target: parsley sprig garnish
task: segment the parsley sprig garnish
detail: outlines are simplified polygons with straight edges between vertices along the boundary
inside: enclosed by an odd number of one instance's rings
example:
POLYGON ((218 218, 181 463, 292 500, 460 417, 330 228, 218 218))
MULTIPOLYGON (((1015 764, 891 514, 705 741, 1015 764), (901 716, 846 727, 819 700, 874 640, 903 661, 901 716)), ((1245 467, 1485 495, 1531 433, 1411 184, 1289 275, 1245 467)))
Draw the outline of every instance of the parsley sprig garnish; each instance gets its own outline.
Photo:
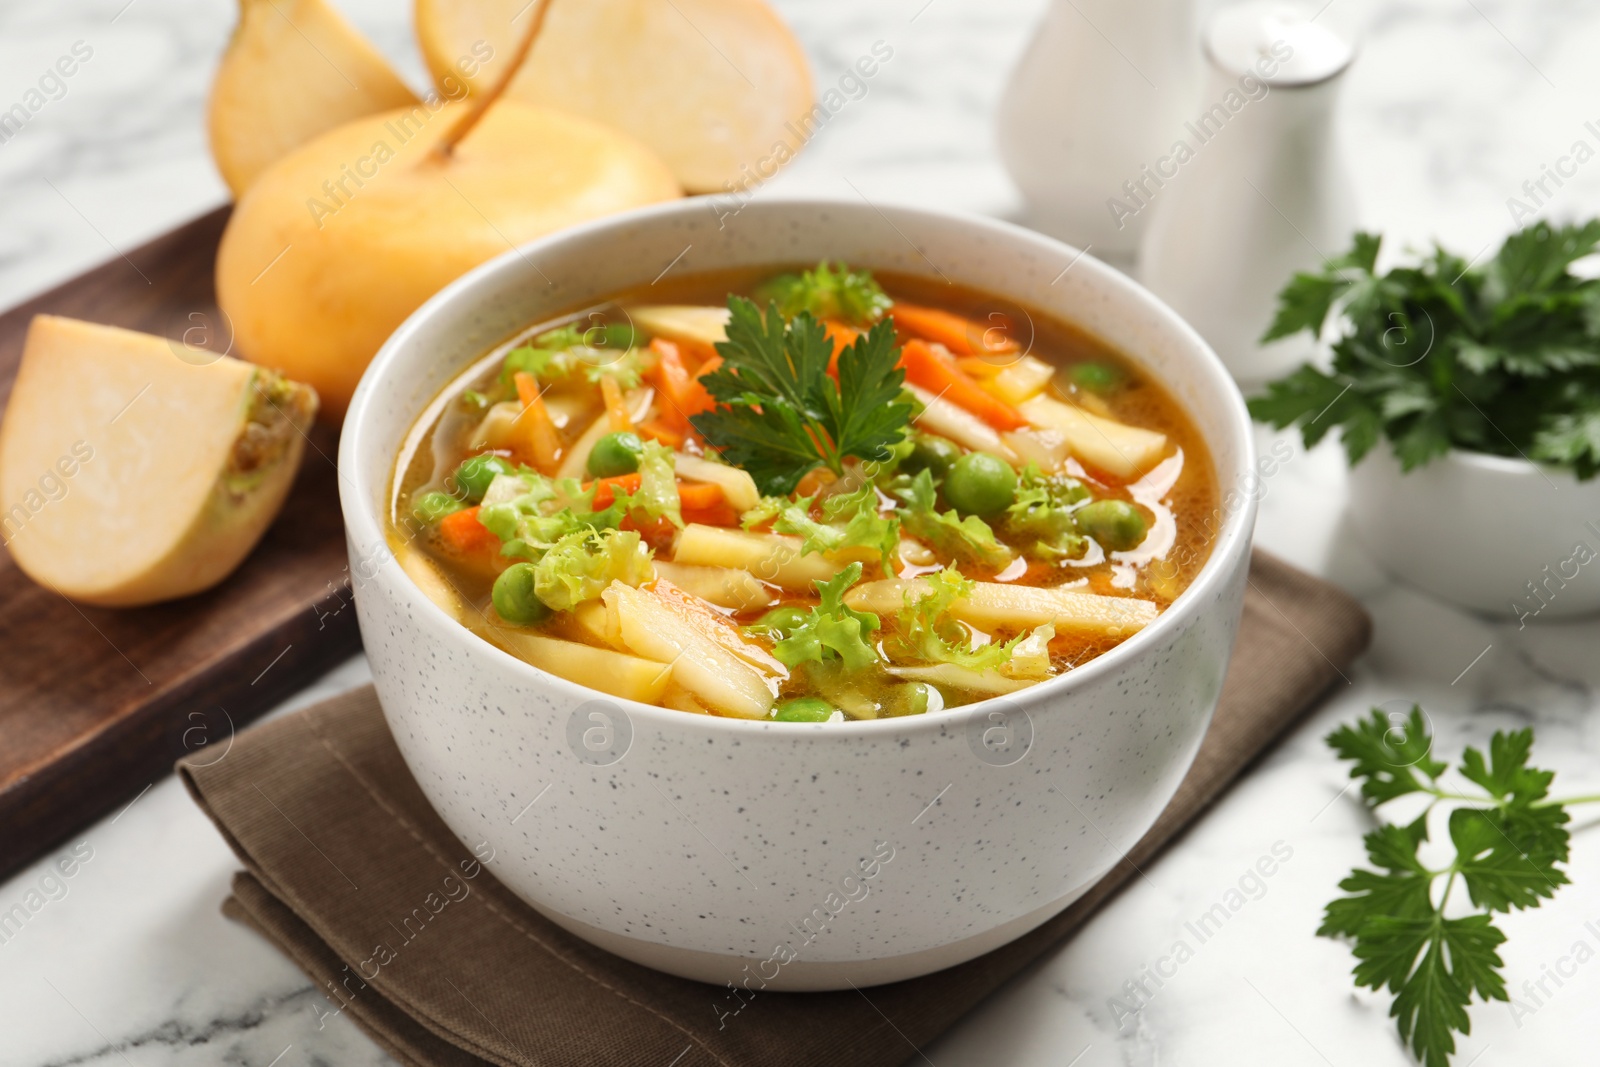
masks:
POLYGON ((690 419, 696 430, 729 462, 748 471, 764 495, 788 495, 806 473, 821 465, 841 475, 845 457, 881 462, 890 459, 890 449, 904 437, 913 409, 902 397, 903 378, 893 325, 881 320, 838 355, 836 381, 827 373, 835 349, 822 324, 806 310, 787 322, 775 303, 769 303, 765 315, 748 298, 730 297, 726 341, 716 344, 723 365, 699 379, 720 406, 690 419))
POLYGON ((1337 324, 1330 372, 1307 365, 1276 381, 1249 403, 1253 416, 1281 428, 1298 423, 1308 448, 1338 425, 1352 465, 1386 436, 1403 468, 1409 471, 1455 448, 1528 459, 1569 468, 1582 480, 1600 473, 1600 281, 1572 274, 1571 265, 1600 248, 1600 219, 1556 228, 1542 221, 1509 236, 1493 258, 1478 266, 1437 247, 1422 261, 1378 274, 1375 269, 1381 238, 1358 232, 1352 249, 1313 272, 1296 274, 1279 294, 1279 308, 1263 342, 1307 331, 1317 336, 1337 324))
POLYGON ((1348 894, 1328 904, 1318 935, 1353 940, 1355 984, 1395 994, 1391 1010, 1401 1037, 1426 1067, 1447 1067, 1457 1034, 1471 1033, 1466 1009, 1475 994, 1481 1001, 1508 1000, 1498 948, 1507 938, 1492 922, 1495 914, 1539 906, 1569 880, 1561 865, 1568 860, 1568 805, 1598 798, 1549 799, 1554 772, 1528 766, 1533 730, 1494 733, 1487 756, 1474 747, 1464 750, 1458 772, 1477 792, 1456 791, 1440 785, 1449 765, 1432 757, 1432 739, 1420 708, 1414 706, 1406 720, 1394 723, 1376 708, 1368 719, 1336 729, 1325 741, 1343 758, 1352 762, 1351 778, 1361 780, 1361 796, 1371 810, 1410 794, 1428 798, 1427 808, 1409 824, 1385 822, 1364 837, 1371 869, 1356 869, 1338 885, 1348 894), (1442 804, 1447 807, 1446 829, 1456 856, 1442 867, 1431 867, 1418 852, 1430 840, 1429 819, 1442 804), (1474 912, 1451 906, 1454 893, 1463 887, 1474 912))

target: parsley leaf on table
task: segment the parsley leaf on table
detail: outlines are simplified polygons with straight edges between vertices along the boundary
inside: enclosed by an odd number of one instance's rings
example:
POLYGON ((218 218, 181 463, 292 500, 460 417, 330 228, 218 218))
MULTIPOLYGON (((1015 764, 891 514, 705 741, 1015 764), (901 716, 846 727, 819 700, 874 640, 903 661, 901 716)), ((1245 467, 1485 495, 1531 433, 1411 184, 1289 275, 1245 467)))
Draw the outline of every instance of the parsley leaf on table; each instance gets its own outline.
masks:
POLYGON ((777 306, 769 303, 765 315, 747 298, 731 297, 726 341, 716 344, 723 365, 699 379, 719 405, 690 419, 693 425, 727 461, 748 471, 763 494, 787 496, 807 473, 819 465, 841 474, 845 456, 881 462, 891 458, 891 448, 904 437, 913 409, 901 399, 904 373, 899 367, 893 325, 882 321, 839 353, 836 382, 827 372, 835 349, 822 324, 806 310, 787 322, 777 306))
POLYGON ((1483 791, 1479 796, 1446 789, 1439 784, 1449 765, 1432 757, 1432 740, 1419 707, 1397 723, 1375 708, 1369 718, 1337 729, 1325 739, 1341 758, 1352 761, 1351 778, 1361 780, 1361 796, 1372 810, 1402 796, 1420 794, 1432 798, 1426 810, 1410 824, 1383 823, 1363 838, 1371 869, 1357 868, 1338 885, 1347 895, 1328 903, 1318 935, 1352 939, 1355 984, 1395 994, 1391 1010, 1400 1035, 1426 1067, 1448 1067, 1457 1034, 1471 1033, 1467 1009, 1472 999, 1508 1001, 1498 948, 1507 938, 1493 923, 1494 914, 1538 906, 1569 880, 1560 866, 1568 857, 1567 802, 1547 799, 1554 772, 1528 766, 1533 739, 1532 729, 1493 734, 1487 758, 1476 748, 1465 749, 1458 770, 1461 777, 1483 791), (1446 822, 1456 858, 1442 868, 1431 868, 1418 854, 1429 839, 1429 816, 1440 802, 1455 805, 1446 822), (1477 912, 1460 916, 1446 906, 1459 881, 1477 912))
POLYGON ((1385 437, 1406 471, 1425 464, 1455 448, 1528 459, 1565 467, 1584 480, 1600 474, 1600 280, 1573 275, 1571 265, 1600 249, 1600 220, 1554 228, 1542 220, 1510 236, 1487 264, 1469 263, 1439 247, 1415 264, 1376 273, 1380 237, 1358 232, 1351 250, 1314 271, 1297 273, 1280 293, 1277 313, 1262 339, 1264 343, 1305 331, 1315 336, 1332 333, 1332 365, 1326 371, 1308 364, 1273 382, 1249 403, 1253 417, 1281 428, 1297 424, 1308 448, 1339 426, 1349 461, 1354 465, 1385 437))

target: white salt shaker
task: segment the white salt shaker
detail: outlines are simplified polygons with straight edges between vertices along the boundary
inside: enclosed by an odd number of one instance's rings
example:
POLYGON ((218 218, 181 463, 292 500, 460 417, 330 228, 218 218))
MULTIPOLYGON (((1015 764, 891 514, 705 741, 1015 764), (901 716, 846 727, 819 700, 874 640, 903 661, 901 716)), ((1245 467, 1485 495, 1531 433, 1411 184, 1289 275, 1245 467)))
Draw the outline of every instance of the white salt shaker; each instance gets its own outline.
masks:
POLYGON ((1312 356, 1315 342, 1304 333, 1263 347, 1259 342, 1276 310, 1276 295, 1296 270, 1316 269, 1324 259, 1347 251, 1356 220, 1350 185, 1334 135, 1333 113, 1341 77, 1355 55, 1352 43, 1317 22, 1305 8, 1271 0, 1255 0, 1217 11, 1203 33, 1203 47, 1212 71, 1201 103, 1156 173, 1165 183, 1152 197, 1153 211, 1140 248, 1140 280, 1181 314, 1207 339, 1242 386, 1254 387, 1312 356))
POLYGON ((1052 0, 1034 37, 1011 76, 995 119, 1000 156, 1026 201, 1025 223, 1120 265, 1131 265, 1147 215, 1118 218, 1108 202, 1165 150, 1193 102, 1200 74, 1195 45, 1194 0, 1052 0))

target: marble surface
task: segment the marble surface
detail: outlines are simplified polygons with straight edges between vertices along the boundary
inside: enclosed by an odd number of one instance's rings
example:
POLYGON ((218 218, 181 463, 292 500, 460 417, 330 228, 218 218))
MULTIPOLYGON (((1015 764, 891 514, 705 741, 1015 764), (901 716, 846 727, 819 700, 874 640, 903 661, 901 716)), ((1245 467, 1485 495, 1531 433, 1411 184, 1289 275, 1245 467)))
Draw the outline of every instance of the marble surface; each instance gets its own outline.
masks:
MULTIPOLYGON (((1562 793, 1600 789, 1599 623, 1517 626, 1487 622, 1445 608, 1378 572, 1348 533, 1342 458, 1327 446, 1307 454, 1298 447, 1265 487, 1258 543, 1355 591, 1377 618, 1376 647, 1325 705, 1087 928, 911 1059, 945 1066, 1016 1065, 1406 1064, 1381 997, 1351 991, 1348 949, 1311 935, 1337 880, 1358 858, 1368 823, 1319 737, 1370 706, 1424 704, 1446 752, 1503 727, 1537 726, 1539 762, 1557 768, 1562 793), (1274 848, 1291 854, 1261 891, 1130 1015, 1126 985, 1162 960, 1185 929, 1274 848)), ((0 1065, 378 1065, 390 1062, 343 1017, 318 1025, 319 995, 289 961, 217 912, 235 863, 221 841, 170 776, 75 840, 80 860, 72 879, 46 885, 43 863, 0 885, 0 911, 43 889, 51 898, 0 949, 0 1065)), ((0 151, 0 305, 35 293, 224 199, 200 127, 204 92, 235 9, 221 0, 67 0, 0 6, 0 111, 21 98, 55 60, 82 41, 94 54, 0 151)), ((1600 100, 1600 9, 1571 0, 1401 0, 1367 10, 1359 0, 1333 0, 1326 17, 1363 31, 1364 51, 1348 78, 1341 120, 1364 224, 1415 243, 1438 237, 1471 255, 1512 226, 1506 200, 1578 139, 1600 100)), ((851 103, 771 188, 958 207, 1016 217, 1021 205, 989 146, 989 114, 1043 0, 781 0, 824 85, 878 38, 897 50, 864 99, 851 103)), ((1456 1063, 1486 1066, 1587 1060, 1600 967, 1580 967, 1518 1019, 1506 1005, 1477 1006, 1456 1063)), ((1600 913, 1600 840, 1580 830, 1569 869, 1574 883, 1541 910, 1504 919, 1508 984, 1517 992, 1596 936, 1584 925, 1600 913)), ((346 0, 340 5, 420 85, 406 7, 394 0, 346 0)), ((1559 214, 1600 208, 1600 163, 1570 179, 1549 206, 1559 214)), ((358 657, 298 696, 291 707, 362 682, 367 671, 358 657)))

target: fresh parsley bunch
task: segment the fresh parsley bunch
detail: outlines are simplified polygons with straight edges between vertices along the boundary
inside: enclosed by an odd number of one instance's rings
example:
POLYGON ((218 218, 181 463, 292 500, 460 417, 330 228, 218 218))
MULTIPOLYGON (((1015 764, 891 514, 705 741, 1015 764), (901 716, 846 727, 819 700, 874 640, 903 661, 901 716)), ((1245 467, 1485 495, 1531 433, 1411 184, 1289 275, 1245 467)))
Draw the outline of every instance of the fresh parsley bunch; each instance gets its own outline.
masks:
POLYGON ((1448 764, 1432 757, 1432 740, 1420 709, 1414 706, 1404 723, 1393 723, 1377 708, 1368 719, 1337 729, 1325 740, 1342 758, 1353 762, 1351 777, 1361 781, 1361 798, 1374 810, 1400 797, 1417 794, 1431 798, 1424 812, 1409 824, 1383 823, 1363 839, 1372 869, 1356 869, 1338 885, 1348 894, 1328 904, 1318 935, 1353 940, 1355 984, 1395 994, 1391 1012, 1402 1038, 1426 1067, 1446 1067, 1455 1047, 1454 1033, 1471 1033, 1466 1009, 1474 994, 1483 1001, 1508 999, 1497 947, 1507 939, 1494 924, 1494 914, 1539 906, 1569 880, 1561 865, 1568 860, 1568 804, 1594 799, 1551 800, 1547 794, 1555 773, 1528 766, 1533 730, 1494 733, 1487 758, 1475 747, 1464 750, 1458 773, 1477 790, 1465 793, 1440 786, 1448 764), (1440 803, 1452 805, 1445 824, 1456 857, 1443 867, 1428 866, 1418 848, 1430 840, 1429 817, 1440 803), (1473 910, 1450 905, 1463 888, 1473 910))
POLYGON ((1277 315, 1262 339, 1265 343, 1306 330, 1319 337, 1334 319, 1339 325, 1330 373, 1307 365, 1272 383, 1248 405, 1254 418, 1281 428, 1298 423, 1308 448, 1338 425, 1350 463, 1357 463, 1383 436, 1389 440, 1404 470, 1415 469, 1454 448, 1523 458, 1569 468, 1582 480, 1600 473, 1600 281, 1574 276, 1569 267, 1600 246, 1600 219, 1555 228, 1542 220, 1508 237, 1494 257, 1478 267, 1436 246, 1431 256, 1380 275, 1374 271, 1381 238, 1358 232, 1353 248, 1312 273, 1297 273, 1280 294, 1277 315))
POLYGON ((726 340, 715 346, 724 362, 700 380, 720 406, 692 417, 691 423, 729 462, 748 471, 764 495, 788 495, 806 473, 820 465, 842 475, 845 456, 881 463, 891 458, 891 448, 903 440, 913 409, 903 394, 904 376, 892 324, 882 320, 838 354, 835 378, 829 374, 835 348, 822 323, 805 309, 788 321, 776 303, 768 303, 765 314, 748 298, 730 297, 726 340))

